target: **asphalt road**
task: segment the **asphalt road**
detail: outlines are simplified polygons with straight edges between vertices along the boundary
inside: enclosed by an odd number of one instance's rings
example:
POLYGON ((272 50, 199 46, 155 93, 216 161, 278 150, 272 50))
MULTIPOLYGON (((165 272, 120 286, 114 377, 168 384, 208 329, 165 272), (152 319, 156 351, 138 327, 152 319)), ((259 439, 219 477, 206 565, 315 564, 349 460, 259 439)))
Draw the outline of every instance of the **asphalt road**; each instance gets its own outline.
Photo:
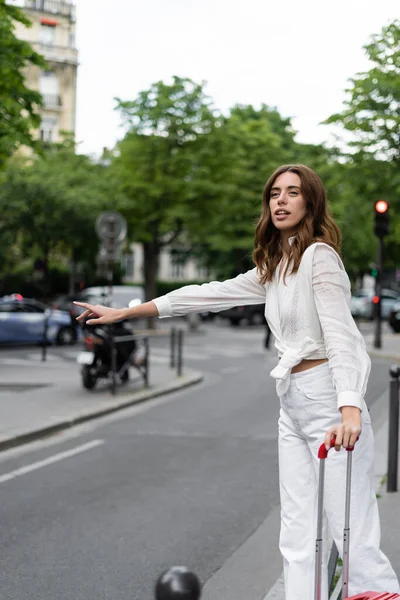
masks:
MULTIPOLYGON (((0 455, 0 474, 2 551, 0 584, 2 597, 8 600, 150 600, 156 575, 173 564, 184 564, 193 568, 204 582, 214 575, 278 507, 276 429, 278 402, 268 373, 276 363, 275 352, 263 350, 264 328, 237 328, 209 325, 203 333, 188 335, 185 344, 187 364, 206 373, 203 384, 122 412, 51 439, 0 455)), ((387 362, 375 360, 366 401, 370 403, 386 389, 388 380, 387 362)), ((57 350, 72 360, 71 348, 57 350)))

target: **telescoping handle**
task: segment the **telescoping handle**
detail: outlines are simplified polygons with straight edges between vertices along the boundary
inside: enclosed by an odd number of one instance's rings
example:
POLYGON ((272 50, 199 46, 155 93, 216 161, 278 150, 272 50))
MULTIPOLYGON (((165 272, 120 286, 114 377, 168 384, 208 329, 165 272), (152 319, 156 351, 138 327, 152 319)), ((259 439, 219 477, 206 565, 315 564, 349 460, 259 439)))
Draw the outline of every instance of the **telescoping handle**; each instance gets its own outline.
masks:
MULTIPOLYGON (((315 600, 321 600, 322 574, 323 544, 322 536, 323 522, 323 508, 324 492, 325 470, 325 460, 329 455, 324 442, 320 447, 318 453, 318 457, 320 460, 319 473, 318 496, 317 531, 315 565, 315 600)), ((343 558, 342 581, 342 599, 348 598, 349 557, 350 529, 350 509, 351 487, 352 457, 353 448, 347 448, 347 467, 346 480, 345 503, 345 514, 343 538, 343 558)), ((335 447, 335 436, 330 441, 330 448, 335 447)))

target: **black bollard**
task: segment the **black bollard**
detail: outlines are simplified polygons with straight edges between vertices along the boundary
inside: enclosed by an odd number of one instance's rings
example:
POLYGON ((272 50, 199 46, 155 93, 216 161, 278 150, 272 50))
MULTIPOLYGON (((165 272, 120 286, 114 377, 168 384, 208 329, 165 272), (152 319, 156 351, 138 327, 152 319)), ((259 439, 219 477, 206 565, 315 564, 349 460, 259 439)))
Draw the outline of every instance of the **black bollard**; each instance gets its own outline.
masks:
POLYGON ((199 600, 201 595, 201 585, 197 576, 185 567, 181 566, 175 566, 161 574, 156 583, 155 588, 155 600, 199 600))
POLYGON ((396 492, 398 489, 397 483, 398 473, 398 460, 399 438, 400 386, 400 365, 393 365, 390 369, 390 374, 391 378, 389 392, 389 432, 388 436, 389 440, 388 451, 387 492, 396 492))

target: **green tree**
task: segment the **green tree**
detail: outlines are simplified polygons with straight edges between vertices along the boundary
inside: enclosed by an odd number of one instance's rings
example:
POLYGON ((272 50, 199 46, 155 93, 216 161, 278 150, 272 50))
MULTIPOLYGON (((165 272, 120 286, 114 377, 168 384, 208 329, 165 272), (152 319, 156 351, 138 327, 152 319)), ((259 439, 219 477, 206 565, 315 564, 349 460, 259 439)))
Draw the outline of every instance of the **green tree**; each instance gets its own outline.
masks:
MULTIPOLYGON (((345 102, 344 112, 330 116, 324 123, 340 125, 352 134, 352 138, 348 143, 350 152, 342 152, 341 160, 347 163, 346 173, 351 176, 354 198, 350 199, 343 214, 350 226, 349 239, 361 242, 360 234, 368 241, 369 247, 365 249, 365 260, 374 261, 376 241, 373 235, 373 223, 374 205, 377 199, 384 198, 389 201, 391 217, 390 234, 385 241, 385 254, 386 266, 390 268, 398 265, 400 241, 400 180, 399 176, 400 148, 400 21, 394 20, 384 27, 380 33, 372 36, 370 42, 364 46, 366 54, 372 65, 370 70, 358 74, 350 80, 351 86, 346 90, 348 97, 345 102)), ((364 270, 368 269, 366 261, 364 270)))
POLYGON ((246 106, 237 105, 233 107, 228 116, 222 120, 221 124, 211 132, 199 156, 200 176, 193 181, 192 193, 195 198, 206 198, 207 202, 191 201, 193 205, 190 238, 198 243, 198 253, 218 276, 232 276, 252 266, 251 252, 253 247, 255 226, 260 214, 263 187, 271 173, 281 164, 297 161, 300 145, 295 142, 295 132, 289 119, 282 117, 276 109, 263 105, 259 110, 250 105, 246 106))
POLYGON ((372 154, 378 158, 384 158, 388 160, 400 161, 400 21, 395 20, 383 28, 380 34, 373 35, 370 42, 364 46, 365 53, 373 66, 369 71, 358 73, 354 78, 350 79, 351 86, 346 90, 348 97, 344 104, 346 108, 342 113, 332 115, 327 119, 326 124, 337 123, 354 134, 355 139, 349 142, 350 146, 372 154))
POLYGON ((185 229, 191 210, 189 193, 196 168, 198 155, 207 136, 214 129, 216 117, 203 90, 202 84, 197 84, 189 79, 175 77, 170 85, 160 81, 152 85, 150 89, 140 93, 135 101, 118 101, 117 107, 128 128, 128 132, 118 145, 111 166, 111 172, 123 197, 118 207, 127 218, 129 238, 144 245, 144 275, 146 295, 149 300, 155 296, 160 251, 175 244, 185 229))
POLYGON ((34 147, 35 142, 32 136, 32 130, 38 127, 40 123, 40 117, 36 107, 41 106, 41 95, 37 92, 30 89, 25 85, 24 68, 33 65, 44 68, 45 63, 42 57, 33 50, 30 44, 17 38, 14 32, 14 23, 18 21, 28 27, 31 23, 18 8, 6 4, 4 0, 0 0, 0 79, 1 83, 0 90, 0 170, 4 167, 6 160, 22 145, 34 147))
MULTIPOLYGON (((12 237, 14 243, 7 247, 3 246, 4 263, 8 270, 14 260, 29 258, 32 264, 37 257, 44 261, 45 279, 50 260, 55 257, 73 266, 78 261, 93 266, 98 248, 98 241, 94 226, 95 220, 100 211, 106 206, 108 198, 108 186, 104 171, 107 168, 100 164, 93 164, 87 156, 76 154, 71 142, 55 147, 42 155, 27 159, 16 157, 10 160, 5 171, 2 175, 3 182, 0 188, 0 211, 3 216, 4 236, 12 237)), ((73 286, 73 278, 71 278, 71 289, 73 286)))

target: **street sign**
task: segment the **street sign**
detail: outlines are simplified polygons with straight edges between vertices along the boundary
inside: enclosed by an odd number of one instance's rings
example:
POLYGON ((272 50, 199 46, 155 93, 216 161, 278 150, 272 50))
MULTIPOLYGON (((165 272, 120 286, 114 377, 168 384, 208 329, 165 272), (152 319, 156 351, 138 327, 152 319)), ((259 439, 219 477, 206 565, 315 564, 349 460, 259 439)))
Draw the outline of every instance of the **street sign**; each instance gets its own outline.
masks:
POLYGON ((100 245, 99 256, 100 260, 106 262, 117 262, 121 260, 121 246, 116 240, 109 238, 105 238, 107 239, 103 239, 100 245))
POLYGON ((95 225, 96 232, 101 241, 99 252, 99 258, 101 262, 112 263, 117 262, 121 260, 121 242, 125 239, 127 231, 127 226, 125 218, 118 212, 114 211, 105 211, 98 216, 95 225))
POLYGON ((112 239, 118 242, 122 242, 125 239, 127 231, 127 226, 125 218, 118 212, 114 211, 106 211, 101 213, 96 220, 95 227, 97 235, 101 240, 108 239, 112 239))
POLYGON ((120 245, 116 246, 114 250, 112 251, 107 250, 104 246, 100 246, 99 254, 99 258, 101 262, 105 262, 109 263, 118 262, 121 260, 121 254, 120 245))

